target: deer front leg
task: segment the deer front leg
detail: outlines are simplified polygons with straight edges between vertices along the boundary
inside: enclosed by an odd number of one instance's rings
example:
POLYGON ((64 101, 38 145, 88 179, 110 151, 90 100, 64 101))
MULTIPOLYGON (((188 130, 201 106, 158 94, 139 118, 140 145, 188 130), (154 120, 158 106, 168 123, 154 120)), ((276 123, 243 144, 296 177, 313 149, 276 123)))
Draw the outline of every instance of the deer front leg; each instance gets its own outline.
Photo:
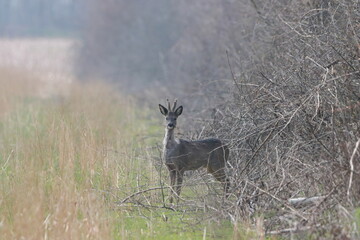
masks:
POLYGON ((184 171, 182 170, 178 171, 176 171, 176 181, 175 192, 177 196, 175 197, 177 197, 177 201, 178 201, 181 191, 182 183, 183 181, 184 171))
POLYGON ((176 174, 176 170, 169 170, 170 178, 170 195, 169 202, 172 203, 173 201, 173 195, 175 191, 176 174))

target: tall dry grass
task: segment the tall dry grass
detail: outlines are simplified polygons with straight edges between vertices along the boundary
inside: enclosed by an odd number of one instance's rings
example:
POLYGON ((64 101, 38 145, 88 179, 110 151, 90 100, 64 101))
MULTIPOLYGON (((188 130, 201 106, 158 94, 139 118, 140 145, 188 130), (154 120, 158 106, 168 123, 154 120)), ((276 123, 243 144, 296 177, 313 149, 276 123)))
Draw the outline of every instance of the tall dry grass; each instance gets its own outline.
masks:
MULTIPOLYGON (((79 86, 73 84, 68 95, 60 99, 39 99, 34 94, 37 90, 35 80, 29 83, 27 76, 16 73, 0 71, 3 83, 7 84, 6 90, 2 89, 1 112, 6 113, 0 120, 0 236, 4 239, 109 239, 114 237, 115 218, 111 216, 110 210, 114 201, 124 193, 123 188, 132 184, 131 173, 139 173, 139 163, 133 146, 139 144, 134 138, 144 129, 135 118, 133 104, 129 98, 122 98, 109 87, 98 83, 79 86)), ((119 210, 115 215, 119 216, 123 213, 119 210)), ((143 167, 148 168, 150 164, 143 167)))

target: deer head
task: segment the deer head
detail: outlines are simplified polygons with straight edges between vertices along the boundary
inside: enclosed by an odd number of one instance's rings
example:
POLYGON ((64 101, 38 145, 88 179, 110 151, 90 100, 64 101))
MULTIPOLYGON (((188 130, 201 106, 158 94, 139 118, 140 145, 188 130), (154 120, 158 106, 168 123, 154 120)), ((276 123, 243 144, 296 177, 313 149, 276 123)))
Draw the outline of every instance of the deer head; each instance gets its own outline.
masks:
POLYGON ((176 126, 178 116, 179 116, 182 114, 183 108, 184 107, 180 106, 177 108, 176 109, 177 101, 176 99, 174 102, 173 107, 171 107, 171 105, 168 99, 167 98, 168 108, 165 107, 160 104, 159 105, 160 112, 165 116, 166 124, 166 128, 170 130, 174 129, 176 126))

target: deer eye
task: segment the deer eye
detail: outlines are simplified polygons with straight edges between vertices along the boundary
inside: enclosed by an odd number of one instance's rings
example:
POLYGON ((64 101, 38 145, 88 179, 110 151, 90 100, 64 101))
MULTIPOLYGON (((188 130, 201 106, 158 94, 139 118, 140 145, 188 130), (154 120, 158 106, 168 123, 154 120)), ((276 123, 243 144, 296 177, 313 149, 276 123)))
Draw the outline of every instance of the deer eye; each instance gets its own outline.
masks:
POLYGON ((167 118, 166 116, 166 120, 169 120, 168 116, 167 118))

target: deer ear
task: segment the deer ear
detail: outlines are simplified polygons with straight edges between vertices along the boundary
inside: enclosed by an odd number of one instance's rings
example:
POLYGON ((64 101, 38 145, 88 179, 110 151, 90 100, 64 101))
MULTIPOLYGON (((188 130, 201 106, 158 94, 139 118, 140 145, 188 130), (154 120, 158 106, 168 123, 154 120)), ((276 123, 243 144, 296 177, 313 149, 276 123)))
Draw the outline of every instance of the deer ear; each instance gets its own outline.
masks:
POLYGON ((179 116, 181 115, 183 110, 183 106, 179 106, 175 111, 175 113, 178 117, 179 116))
POLYGON ((168 112, 168 111, 165 107, 160 104, 159 103, 159 108, 161 113, 166 116, 168 112))

